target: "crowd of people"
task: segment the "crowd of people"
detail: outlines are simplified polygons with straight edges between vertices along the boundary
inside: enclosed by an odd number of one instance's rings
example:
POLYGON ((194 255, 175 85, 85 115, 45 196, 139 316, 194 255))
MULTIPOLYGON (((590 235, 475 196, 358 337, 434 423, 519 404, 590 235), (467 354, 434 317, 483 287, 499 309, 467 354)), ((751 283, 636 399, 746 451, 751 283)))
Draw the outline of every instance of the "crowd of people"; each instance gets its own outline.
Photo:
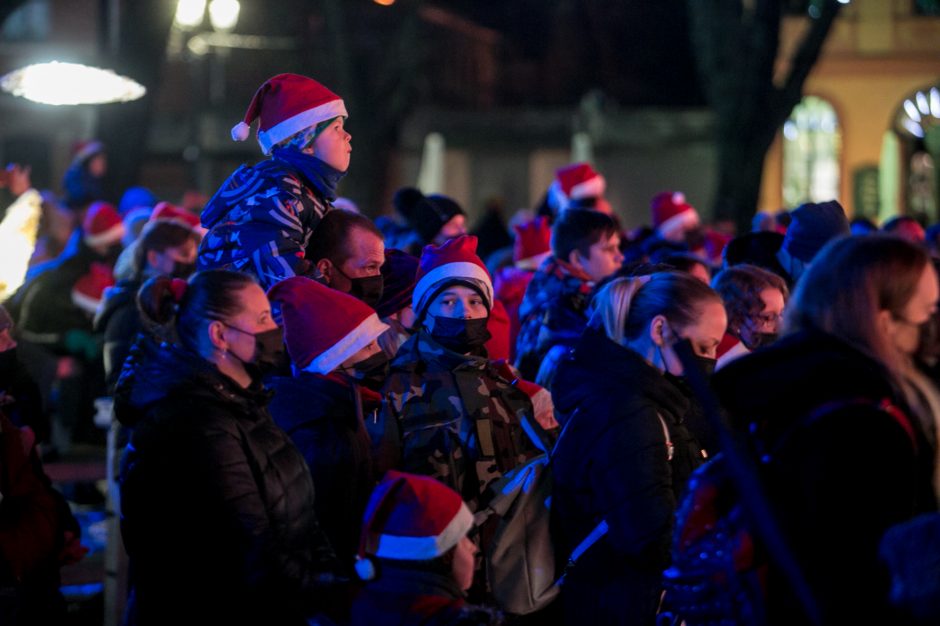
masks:
POLYGON ((664 593, 664 578, 683 542, 676 518, 699 473, 724 455, 748 455, 798 574, 770 557, 757 594, 769 624, 933 623, 940 618, 940 586, 927 568, 940 562, 938 423, 940 419, 940 285, 936 231, 903 216, 884 224, 851 223, 836 200, 755 217, 753 232, 738 235, 706 224, 681 192, 668 191, 651 198, 650 225, 627 230, 605 196, 605 178, 585 162, 562 167, 538 207, 519 212, 503 230, 508 247, 468 232, 467 212, 452 198, 403 187, 394 196, 395 215, 373 221, 337 198, 352 152, 344 100, 311 78, 282 73, 261 85, 231 137, 244 141, 254 123, 265 160, 238 168, 208 201, 172 204, 139 187, 127 191, 117 207, 104 199, 105 147, 96 141, 79 145, 65 179, 65 199, 31 189, 28 167, 13 167, 5 180, 13 200, 0 225, 0 236, 16 232, 25 257, 3 268, 0 316, 0 622, 14 624, 53 623, 64 607, 56 593, 59 566, 82 556, 75 520, 41 471, 40 459, 62 454, 93 425, 96 399, 111 398, 121 532, 129 570, 125 624, 595 624, 720 623, 663 608, 682 604, 664 593), (516 479, 545 459, 552 490, 539 515, 519 523, 551 529, 539 553, 552 554, 561 590, 523 616, 501 605, 498 584, 530 585, 525 576, 493 576, 491 502, 516 479), (695 386, 693 373, 711 382, 706 392, 695 386))

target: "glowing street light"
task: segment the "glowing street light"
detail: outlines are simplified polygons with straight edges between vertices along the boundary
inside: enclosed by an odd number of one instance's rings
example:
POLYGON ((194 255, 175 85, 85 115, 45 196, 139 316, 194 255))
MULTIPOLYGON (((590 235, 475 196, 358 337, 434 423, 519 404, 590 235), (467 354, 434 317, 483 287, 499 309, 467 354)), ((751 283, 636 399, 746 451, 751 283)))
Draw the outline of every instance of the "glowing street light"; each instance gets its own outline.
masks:
POLYGON ((61 105, 98 104, 117 102, 126 102, 138 99, 145 95, 146 88, 130 78, 119 75, 109 70, 78 64, 53 61, 48 63, 33 64, 13 71, 0 78, 0 90, 43 104, 61 105))
POLYGON ((174 18, 177 25, 185 29, 192 29, 197 27, 202 23, 206 7, 206 0, 179 0, 174 18))
POLYGON ((213 28, 218 31, 231 31, 237 25, 240 9, 240 3, 236 0, 212 0, 209 4, 209 11, 210 21, 213 28))

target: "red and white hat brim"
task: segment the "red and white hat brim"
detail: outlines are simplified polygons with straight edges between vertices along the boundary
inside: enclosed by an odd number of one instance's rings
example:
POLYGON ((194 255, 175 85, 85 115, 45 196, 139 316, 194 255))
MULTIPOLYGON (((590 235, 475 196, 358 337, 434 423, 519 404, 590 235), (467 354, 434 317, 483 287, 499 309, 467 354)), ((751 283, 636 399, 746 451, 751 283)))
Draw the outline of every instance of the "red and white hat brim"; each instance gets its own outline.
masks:
POLYGON ((552 254, 550 250, 545 252, 519 260, 514 264, 516 268, 526 270, 537 270, 544 261, 552 254))
POLYGON ((313 108, 309 109, 280 122, 266 131, 259 129, 258 134, 258 141, 265 155, 269 155, 275 145, 306 129, 339 116, 349 117, 343 100, 337 99, 325 103, 313 108))
POLYGON ((85 294, 74 289, 71 293, 71 299, 76 306, 87 313, 94 314, 97 312, 98 307, 101 302, 101 298, 96 298, 85 294))
POLYGON ((461 502, 460 507, 454 517, 438 535, 434 536, 415 537, 381 534, 378 538, 378 546, 375 552, 376 557, 403 560, 428 560, 441 556, 457 545, 467 534, 473 526, 474 518, 465 503, 461 502))
POLYGON ((492 308, 493 300, 493 288, 491 279, 488 272, 482 267, 473 262, 463 261, 442 264, 420 278, 415 287, 412 300, 413 310, 417 313, 422 310, 428 303, 424 301, 436 284, 447 279, 475 279, 481 281, 487 293, 483 294, 487 301, 487 306, 492 308))
POLYGON ((657 229, 661 236, 668 239, 671 236, 686 228, 696 226, 701 222, 698 214, 693 208, 689 208, 664 221, 657 229))
POLYGON ((377 314, 373 313, 360 323, 356 328, 346 335, 342 339, 315 358, 302 370, 314 373, 325 375, 335 370, 345 361, 356 354, 360 350, 368 345, 391 327, 380 321, 377 314))
POLYGON ((116 243, 121 241, 125 234, 126 230, 123 222, 118 222, 102 233, 93 234, 85 233, 84 238, 85 242, 90 246, 104 245, 116 243))
POLYGON ((573 186, 569 195, 572 200, 602 196, 606 189, 606 180, 602 175, 597 175, 573 186))

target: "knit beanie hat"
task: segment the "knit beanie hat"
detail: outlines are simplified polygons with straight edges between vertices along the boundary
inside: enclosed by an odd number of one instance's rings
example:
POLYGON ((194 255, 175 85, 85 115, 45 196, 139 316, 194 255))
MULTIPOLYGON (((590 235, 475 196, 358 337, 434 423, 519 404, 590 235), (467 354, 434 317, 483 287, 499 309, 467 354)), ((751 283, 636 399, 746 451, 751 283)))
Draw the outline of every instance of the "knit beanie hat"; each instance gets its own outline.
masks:
POLYGON ((406 187, 398 190, 393 197, 393 204, 397 212, 404 217, 410 227, 415 230, 424 242, 431 242, 447 222, 457 215, 466 215, 462 208, 452 199, 446 196, 440 195, 425 196, 421 191, 415 188, 406 187))
POLYGON ((90 246, 108 245, 121 242, 125 232, 125 226, 120 216, 114 206, 105 202, 95 202, 89 208, 83 222, 84 242, 90 246))
POLYGON ((463 284, 479 292, 483 298, 488 309, 492 309, 493 297, 492 280, 483 262, 477 255, 477 237, 464 235, 445 242, 442 246, 426 245, 421 257, 412 300, 414 313, 420 319, 433 298, 445 287, 454 284, 463 284))
POLYGON ((353 296, 334 290, 306 277, 294 276, 278 282, 267 292, 270 301, 279 303, 283 321, 285 341, 291 360, 298 369, 319 374, 328 374, 385 332, 390 327, 380 321, 375 311, 353 296))
POLYGON ((126 217, 130 211, 142 208, 152 209, 158 201, 157 197, 148 189, 144 187, 131 187, 124 192, 118 205, 118 211, 121 215, 126 217))
POLYGON ((357 562, 355 568, 361 579, 370 580, 375 577, 375 568, 370 557, 412 561, 425 561, 442 556, 456 546, 467 534, 473 526, 473 515, 456 491, 432 478, 391 470, 373 490, 364 515, 357 562))
POLYGON ((385 262, 381 268, 384 286, 381 298, 376 308, 376 312, 381 319, 400 311, 410 305, 416 282, 416 276, 419 264, 418 258, 396 249, 385 249, 385 262))
POLYGON ((242 121, 232 128, 232 138, 236 141, 245 141, 250 133, 250 126, 255 119, 260 119, 257 138, 264 154, 270 154, 274 145, 306 129, 337 117, 349 117, 346 108, 341 98, 315 80, 295 74, 279 74, 266 81, 255 93, 242 121))
POLYGON ((791 222, 782 245, 783 249, 793 257, 805 263, 809 263, 826 243, 832 239, 850 234, 850 226, 843 208, 838 201, 832 200, 820 203, 806 203, 791 212, 791 222))
POLYGON ((651 211, 653 226, 660 236, 667 239, 685 229, 700 224, 700 219, 698 213, 687 201, 683 193, 679 192, 665 191, 654 196, 651 202, 651 211))
POLYGON ((551 227, 546 217, 539 217, 533 220, 514 226, 515 236, 513 251, 513 260, 517 268, 526 269, 537 269, 543 260, 551 255, 551 227))

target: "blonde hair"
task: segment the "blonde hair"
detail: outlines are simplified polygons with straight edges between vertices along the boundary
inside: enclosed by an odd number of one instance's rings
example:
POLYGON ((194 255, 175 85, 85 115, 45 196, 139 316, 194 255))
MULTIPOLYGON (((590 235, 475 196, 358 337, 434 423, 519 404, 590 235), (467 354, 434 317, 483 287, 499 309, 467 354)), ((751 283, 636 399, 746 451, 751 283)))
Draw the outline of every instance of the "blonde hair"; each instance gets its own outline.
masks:
POLYGON ((720 296, 706 284, 684 272, 668 271, 640 277, 618 279, 610 282, 597 293, 592 302, 592 315, 590 323, 594 328, 603 328, 609 339, 624 346, 641 335, 656 315, 663 315, 676 331, 693 324, 700 312, 700 305, 707 300, 722 303, 720 296))

